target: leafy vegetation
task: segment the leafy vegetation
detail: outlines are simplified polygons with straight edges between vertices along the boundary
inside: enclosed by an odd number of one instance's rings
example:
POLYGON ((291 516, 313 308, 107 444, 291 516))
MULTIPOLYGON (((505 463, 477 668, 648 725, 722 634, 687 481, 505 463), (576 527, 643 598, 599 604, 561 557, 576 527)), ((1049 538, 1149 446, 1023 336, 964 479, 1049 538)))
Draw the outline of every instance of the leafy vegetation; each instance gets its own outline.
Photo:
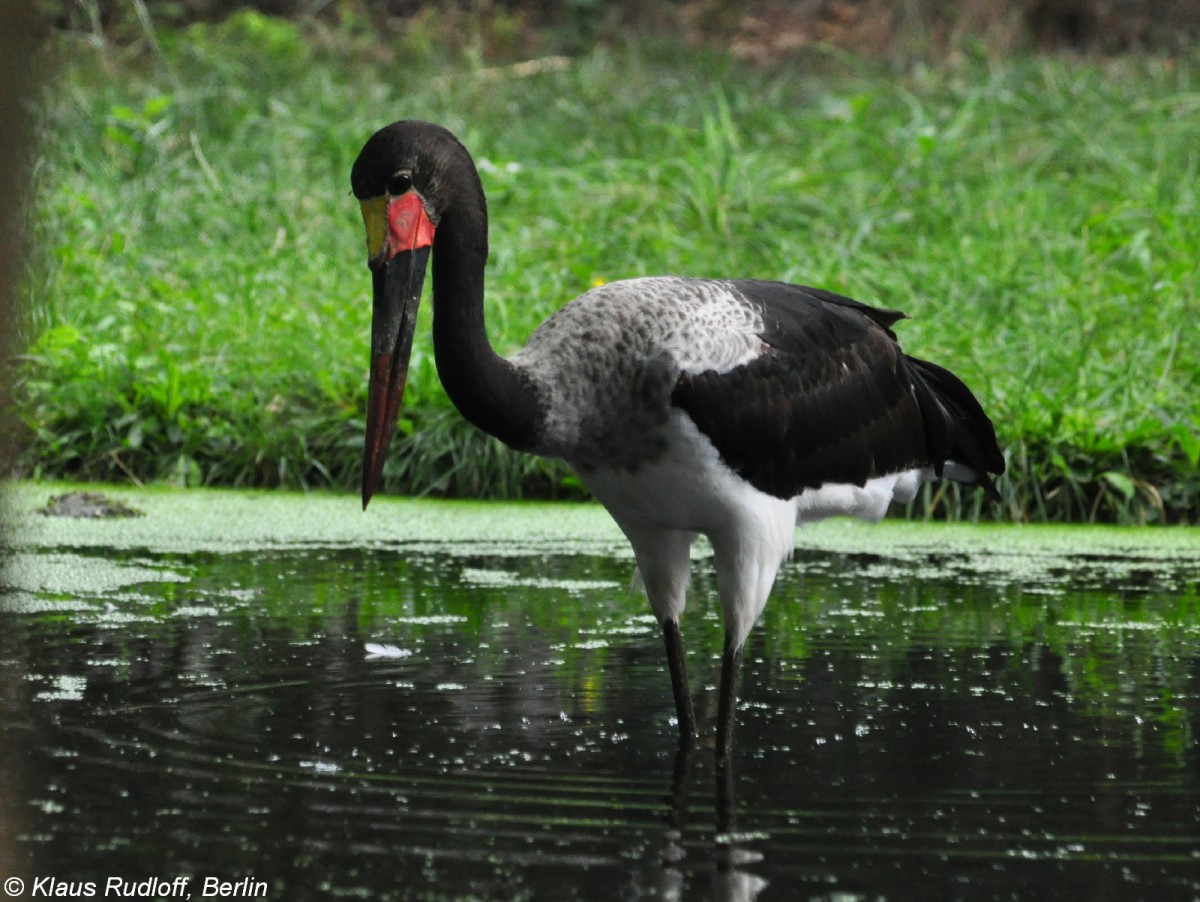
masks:
MULTIPOLYGON (((953 487, 932 487, 908 510, 912 516, 1125 521, 1200 520, 1200 340, 1197 336, 1200 152, 1192 127, 1200 105, 1197 61, 1127 57, 1105 62, 1043 57, 890 70, 844 58, 813 58, 809 67, 746 68, 721 55, 638 39, 536 64, 484 65, 470 49, 448 55, 419 21, 386 49, 364 22, 291 24, 245 11, 221 24, 158 32, 141 52, 63 38, 50 49, 58 69, 42 103, 34 222, 38 251, 30 269, 17 407, 29 434, 21 472, 47 477, 216 485, 354 486, 361 456, 370 301, 357 206, 348 194, 348 168, 366 136, 392 119, 414 117, 444 123, 474 151, 488 194, 493 227, 487 316, 496 347, 512 351, 547 314, 595 283, 653 273, 776 278, 821 286, 911 314, 898 332, 908 352, 947 364, 975 389, 996 423, 1011 466, 997 511, 953 487)), ((582 492, 564 466, 512 454, 460 421, 440 389, 432 359, 426 304, 386 491, 493 497, 573 497, 582 492)))

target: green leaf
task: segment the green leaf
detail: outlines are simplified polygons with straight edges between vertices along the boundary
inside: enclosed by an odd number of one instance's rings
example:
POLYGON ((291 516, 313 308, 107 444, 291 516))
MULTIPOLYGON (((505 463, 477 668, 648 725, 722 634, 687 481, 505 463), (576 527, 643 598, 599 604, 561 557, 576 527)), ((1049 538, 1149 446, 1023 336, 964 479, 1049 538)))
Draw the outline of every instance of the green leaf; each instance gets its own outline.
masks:
POLYGON ((1126 501, 1131 500, 1136 493, 1136 486, 1132 479, 1126 474, 1119 471, 1110 471, 1101 474, 1102 478, 1110 485, 1120 493, 1126 501))

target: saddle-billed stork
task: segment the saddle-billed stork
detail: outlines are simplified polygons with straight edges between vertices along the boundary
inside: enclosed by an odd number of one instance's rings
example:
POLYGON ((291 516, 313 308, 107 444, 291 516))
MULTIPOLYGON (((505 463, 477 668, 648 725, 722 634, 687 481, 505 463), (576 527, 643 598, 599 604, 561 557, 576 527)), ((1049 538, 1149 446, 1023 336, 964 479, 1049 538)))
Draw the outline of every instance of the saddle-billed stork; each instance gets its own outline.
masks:
POLYGON ((612 516, 631 544, 641 579, 664 636, 679 730, 688 739, 696 733, 679 622, 689 581, 689 549, 701 533, 712 545, 725 633, 717 728, 717 753, 723 757, 731 750, 740 659, 749 632, 761 613, 780 567, 793 551, 796 524, 838 514, 878 520, 892 501, 910 501, 922 481, 943 476, 980 487, 998 500, 990 475, 1005 468, 992 424, 968 388, 947 369, 903 354, 891 328, 904 314, 869 306, 827 291, 771 281, 658 277, 612 282, 585 292, 538 327, 521 350, 507 359, 494 353, 486 334, 483 309, 488 223, 484 191, 469 152, 447 129, 420 121, 400 121, 370 136, 353 166, 350 180, 365 222, 374 301, 363 486, 364 509, 377 487, 398 416, 427 262, 432 257, 433 340, 437 370, 447 393, 466 419, 517 450, 564 459, 612 516))

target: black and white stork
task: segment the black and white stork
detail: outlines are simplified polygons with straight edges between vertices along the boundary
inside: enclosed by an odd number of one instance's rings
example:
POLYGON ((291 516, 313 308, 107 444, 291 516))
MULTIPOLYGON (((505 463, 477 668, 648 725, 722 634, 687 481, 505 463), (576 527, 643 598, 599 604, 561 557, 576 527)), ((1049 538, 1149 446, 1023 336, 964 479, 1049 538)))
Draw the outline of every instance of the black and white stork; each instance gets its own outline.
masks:
POLYGON ((426 122, 401 121, 381 129, 365 143, 350 176, 365 222, 374 301, 363 493, 364 509, 377 488, 402 396, 427 262, 432 255, 433 340, 437 369, 446 392, 467 420, 518 450, 565 460, 612 516, 632 545, 641 580, 664 637, 679 730, 686 739, 696 734, 679 624, 689 580, 689 549, 701 533, 711 541, 725 631, 717 726, 718 755, 730 752, 742 649, 782 565, 792 552, 797 524, 839 514, 878 520, 892 501, 910 501, 921 482, 942 476, 979 487, 998 499, 990 474, 1005 467, 992 424, 969 389, 947 369, 904 355, 891 328, 904 314, 872 307, 827 291, 771 281, 669 277, 630 279, 593 288, 552 315, 514 356, 502 358, 489 346, 483 311, 488 229, 485 195, 469 152, 449 131, 426 122))

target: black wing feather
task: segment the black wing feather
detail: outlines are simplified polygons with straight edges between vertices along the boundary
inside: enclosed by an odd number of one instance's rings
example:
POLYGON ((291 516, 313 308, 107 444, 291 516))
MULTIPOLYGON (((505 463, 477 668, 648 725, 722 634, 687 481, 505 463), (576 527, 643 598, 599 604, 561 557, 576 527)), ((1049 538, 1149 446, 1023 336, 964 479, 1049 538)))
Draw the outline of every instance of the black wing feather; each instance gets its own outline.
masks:
POLYGON ((905 314, 872 307, 830 292, 777 282, 735 281, 729 285, 762 313, 765 354, 728 372, 682 373, 672 394, 672 403, 687 412, 732 469, 760 490, 784 499, 832 481, 862 485, 872 477, 929 464, 940 474, 945 460, 953 459, 979 472, 981 484, 994 496, 995 490, 985 472, 1002 472, 1004 467, 992 425, 967 387, 947 370, 903 354, 890 327, 905 314))
POLYGON ((948 370, 930 362, 911 357, 905 357, 918 390, 918 398, 933 399, 936 409, 925 399, 922 414, 928 431, 933 423, 937 443, 930 442, 930 458, 937 473, 941 475, 941 464, 951 459, 971 467, 978 475, 978 483, 995 502, 1001 499, 988 473, 1002 474, 1007 466, 997 442, 993 425, 976 398, 962 381, 948 370))

